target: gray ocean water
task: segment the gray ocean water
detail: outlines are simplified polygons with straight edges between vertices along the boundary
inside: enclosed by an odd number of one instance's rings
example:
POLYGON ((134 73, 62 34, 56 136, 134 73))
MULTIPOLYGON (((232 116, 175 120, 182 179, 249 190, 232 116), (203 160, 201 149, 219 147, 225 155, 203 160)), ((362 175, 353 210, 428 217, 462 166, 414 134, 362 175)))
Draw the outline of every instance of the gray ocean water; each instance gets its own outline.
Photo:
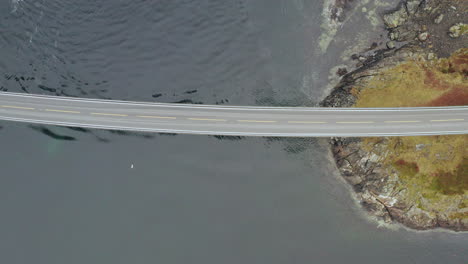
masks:
MULTIPOLYGON (((244 138, 147 134, 32 125, 0 121, 0 263, 18 264, 91 263, 415 263, 467 263, 468 235, 443 232, 414 232, 403 229, 388 229, 366 219, 362 210, 355 204, 347 187, 338 176, 323 139, 244 138)), ((340 56, 345 48, 363 40, 356 39, 362 32, 371 33, 364 15, 351 13, 324 54, 317 49, 323 29, 323 2, 315 0, 81 0, 2 0, 0 4, 0 89, 7 91, 144 101, 242 105, 313 106, 323 97, 331 68, 343 62, 340 56)))

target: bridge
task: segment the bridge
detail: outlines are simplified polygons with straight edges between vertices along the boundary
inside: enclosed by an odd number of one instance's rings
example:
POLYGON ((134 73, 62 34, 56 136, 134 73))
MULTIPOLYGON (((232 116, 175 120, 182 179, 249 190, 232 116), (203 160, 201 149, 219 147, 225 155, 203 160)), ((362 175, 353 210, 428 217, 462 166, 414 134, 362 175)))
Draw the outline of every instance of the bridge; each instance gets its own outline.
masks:
POLYGON ((468 106, 444 107, 384 108, 316 108, 294 107, 258 107, 153 103, 92 99, 0 92, 0 120, 4 120, 63 126, 119 130, 172 133, 238 136, 308 137, 351 137, 435 135, 468 134, 468 106))

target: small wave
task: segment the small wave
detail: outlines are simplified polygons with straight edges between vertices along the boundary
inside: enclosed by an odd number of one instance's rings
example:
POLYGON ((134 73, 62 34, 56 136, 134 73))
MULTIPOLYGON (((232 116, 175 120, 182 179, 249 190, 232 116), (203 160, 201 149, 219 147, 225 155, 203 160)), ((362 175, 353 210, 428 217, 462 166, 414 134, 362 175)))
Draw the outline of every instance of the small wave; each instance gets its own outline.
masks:
POLYGON ((21 2, 24 0, 12 0, 12 7, 13 5, 12 13, 16 12, 20 3, 21 2))

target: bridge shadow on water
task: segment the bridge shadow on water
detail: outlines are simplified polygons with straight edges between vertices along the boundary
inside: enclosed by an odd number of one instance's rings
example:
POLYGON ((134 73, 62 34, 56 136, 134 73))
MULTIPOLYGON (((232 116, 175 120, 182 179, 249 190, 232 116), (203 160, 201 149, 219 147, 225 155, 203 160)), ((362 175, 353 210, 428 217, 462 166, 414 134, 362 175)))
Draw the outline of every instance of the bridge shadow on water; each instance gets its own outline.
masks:
MULTIPOLYGON (((30 70, 31 74, 8 74, 4 75, 5 85, 0 87, 0 91, 22 92, 26 93, 52 95, 58 96, 91 98, 102 99, 117 99, 110 96, 110 92, 109 82, 105 80, 98 81, 82 80, 77 76, 69 72, 62 72, 58 76, 50 77, 45 73, 41 74, 39 69, 30 64, 30 70)), ((172 133, 155 133, 137 132, 117 130, 108 130, 90 129, 79 127, 64 127, 44 125, 27 125, 33 130, 55 140, 64 141, 78 141, 82 135, 90 136, 100 143, 110 143, 119 139, 119 137, 133 137, 148 140, 153 140, 160 136, 169 136, 173 137, 179 135, 172 133)), ((200 99, 206 96, 200 95, 197 89, 185 90, 187 91, 172 92, 154 91, 143 99, 144 101, 153 102, 175 103, 184 104, 206 104, 200 99)), ((303 97, 278 101, 273 88, 269 84, 264 87, 255 93, 255 104, 259 106, 314 106, 315 104, 303 97)), ((293 138, 265 137, 265 144, 282 143, 284 151, 291 153, 300 153, 310 148, 310 145, 315 143, 317 139, 311 138, 293 138)), ((243 141, 248 137, 238 136, 213 135, 208 137, 221 141, 243 141)), ((208 104, 222 105, 231 103, 229 99, 225 98, 221 99, 212 99, 208 104)), ((116 98, 120 100, 129 100, 129 98, 116 98)), ((5 128, 0 125, 0 130, 5 128)), ((142 98, 136 98, 138 101, 142 98)))
MULTIPOLYGON (((114 141, 118 141, 120 137, 133 137, 148 140, 155 140, 159 137, 169 136, 172 137, 179 136, 178 134, 168 133, 156 133, 136 132, 117 130, 108 130, 90 129, 79 127, 64 127, 48 125, 28 125, 29 128, 46 136, 55 140, 62 141, 80 141, 80 136, 92 136, 97 142, 106 144, 114 141)), ((299 154, 309 149, 311 145, 316 144, 317 140, 316 138, 295 138, 273 137, 264 137, 265 144, 269 145, 277 143, 281 144, 284 151, 293 154, 299 154)), ((236 136, 210 135, 209 137, 221 141, 229 141, 229 142, 246 140, 249 137, 236 136)), ((0 125, 0 130, 4 129, 4 127, 0 125)))

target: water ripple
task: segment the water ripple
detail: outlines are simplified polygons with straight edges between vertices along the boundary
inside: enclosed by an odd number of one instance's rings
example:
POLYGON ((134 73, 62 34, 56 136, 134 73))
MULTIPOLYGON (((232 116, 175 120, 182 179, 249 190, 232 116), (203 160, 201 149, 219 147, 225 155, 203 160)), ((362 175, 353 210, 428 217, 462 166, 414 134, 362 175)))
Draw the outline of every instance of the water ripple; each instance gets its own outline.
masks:
MULTIPOLYGON (((16 10, 13 14, 7 14, 0 21, 13 30, 0 35, 1 55, 7 58, 0 62, 0 71, 17 76, 34 76, 36 81, 20 83, 8 81, 5 86, 11 91, 22 91, 62 95, 66 94, 104 98, 150 100, 155 91, 174 91, 178 94, 188 90, 199 90, 201 95, 215 103, 219 99, 217 94, 226 91, 233 93, 231 86, 253 86, 252 76, 260 75, 265 61, 257 54, 258 48, 255 39, 256 32, 248 27, 246 6, 242 1, 225 2, 209 0, 196 1, 192 0, 174 1, 167 0, 151 1, 123 1, 87 0, 78 2, 71 0, 49 0, 51 1, 22 2, 16 1, 13 5, 16 10), (27 63, 30 67, 24 67, 27 63)), ((167 101, 182 100, 196 100, 193 98, 166 98, 167 101)))

